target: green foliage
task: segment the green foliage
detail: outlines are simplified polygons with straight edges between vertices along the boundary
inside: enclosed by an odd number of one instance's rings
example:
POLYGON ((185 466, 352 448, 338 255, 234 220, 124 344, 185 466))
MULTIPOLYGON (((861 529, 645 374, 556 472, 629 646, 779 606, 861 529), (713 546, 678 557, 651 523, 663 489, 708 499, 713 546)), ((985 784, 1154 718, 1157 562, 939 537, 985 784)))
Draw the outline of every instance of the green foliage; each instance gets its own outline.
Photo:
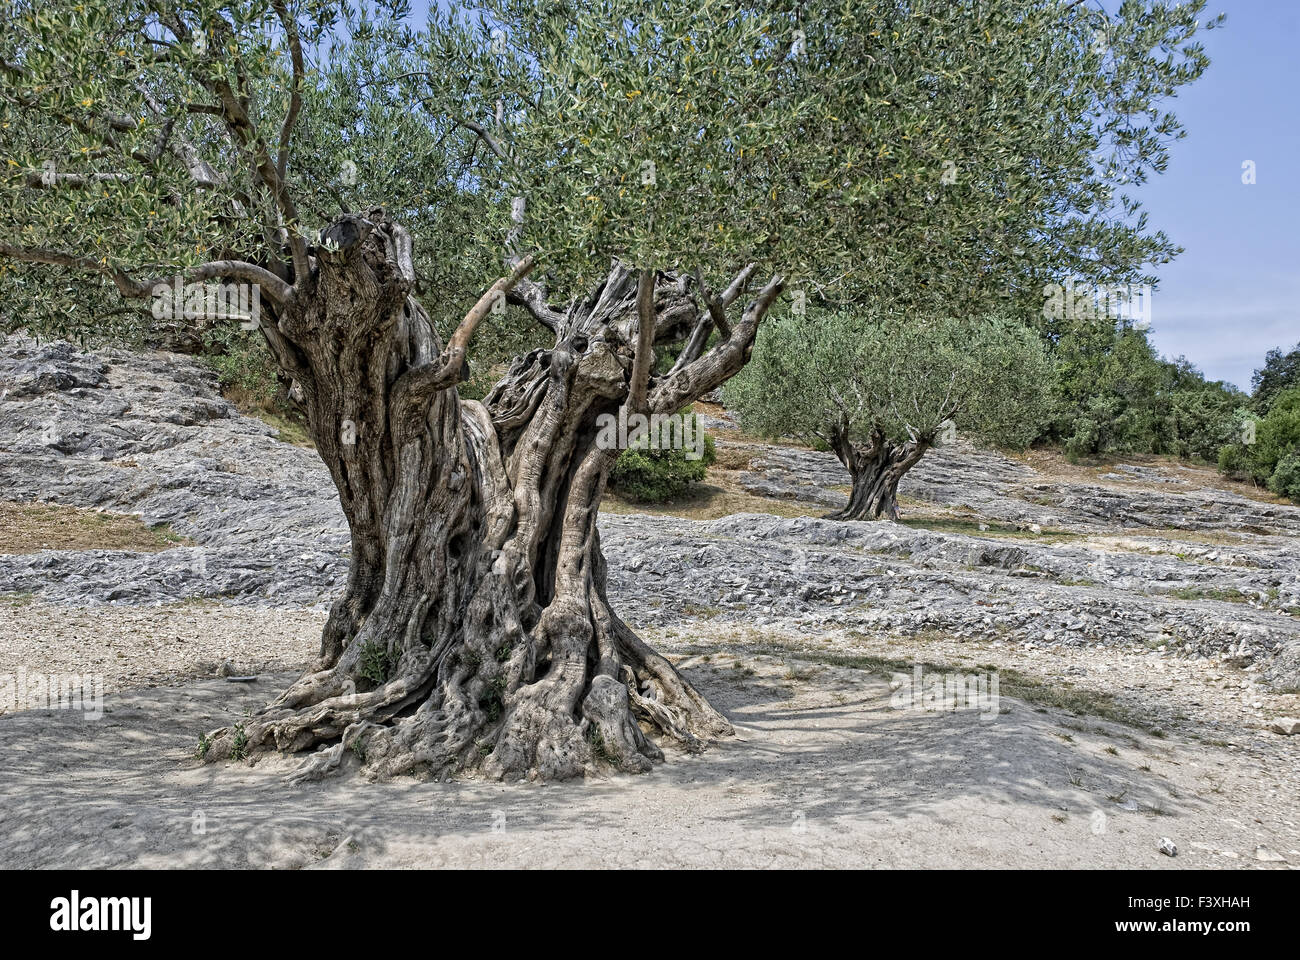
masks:
MULTIPOLYGON (((290 7, 270 0, 0 0, 0 110, 6 189, 0 199, 0 293, 19 302, 10 323, 47 322, 61 332, 103 329, 117 288, 214 260, 239 259, 291 276, 288 252, 340 210, 386 206, 413 234, 417 292, 443 334, 501 268, 503 253, 536 250, 543 264, 536 276, 566 298, 607 269, 610 258, 697 274, 716 290, 746 261, 785 275, 817 318, 836 317, 819 351, 829 366, 800 379, 791 399, 762 398, 759 380, 737 393, 764 430, 819 435, 831 413, 862 429, 879 422, 893 436, 936 430, 945 417, 1003 444, 1032 440, 1048 372, 1028 335, 1012 321, 947 319, 1028 316, 1046 280, 1127 281, 1178 252, 1122 191, 1163 170, 1181 127, 1163 103, 1209 66, 1196 37, 1203 1, 1126 0, 1114 14, 1074 0, 772 0, 701 4, 692 0, 612 0, 574 5, 528 0, 486 0, 432 9, 427 28, 414 29, 406 0, 305 0, 290 7), (906 402, 884 404, 886 379, 907 393, 906 402), (843 390, 866 377, 868 400, 843 390)), ((1153 433, 1152 417, 1115 390, 1079 397, 1075 449, 1107 448, 1116 435, 1153 433)), ((637 450, 617 467, 615 485, 658 497, 691 481, 701 463, 637 450)), ((505 356, 533 342, 516 312, 484 324, 469 395, 481 394, 505 356)), ((224 380, 260 390, 268 382, 258 353, 232 340, 216 351, 224 380)), ((1192 397, 1177 409, 1189 432, 1208 431, 1214 405, 1192 397)), ((785 331, 760 342, 772 384, 792 381, 779 370, 785 331)), ((149 319, 136 308, 123 315, 123 329, 149 319)))
POLYGON ((357 737, 352 742, 349 748, 353 753, 361 764, 365 764, 367 756, 365 742, 361 737, 357 737))
POLYGON ((1273 492, 1292 499, 1300 498, 1300 477, 1297 473, 1297 460, 1300 456, 1300 386, 1279 391, 1272 396, 1267 415, 1262 417, 1242 410, 1242 428, 1232 442, 1222 447, 1218 459, 1220 470, 1228 475, 1266 485, 1273 492))
POLYGON ((1252 406, 1257 413, 1264 416, 1269 412, 1274 399, 1279 393, 1300 386, 1300 344, 1284 355, 1280 348, 1271 349, 1266 355, 1264 366, 1254 372, 1252 380, 1252 406))
POLYGON ((1165 422, 1163 452, 1185 459, 1214 462, 1221 444, 1233 435, 1239 422, 1235 412, 1242 396, 1236 388, 1223 382, 1206 382, 1197 372, 1195 378, 1186 377, 1175 382, 1170 395, 1170 410, 1165 422))
POLYGON ((591 748, 593 758, 597 763, 606 764, 618 764, 622 759, 619 751, 609 746, 604 739, 602 732, 596 724, 592 723, 587 727, 586 738, 591 748))
POLYGON ((1128 2, 1112 16, 1072 0, 888 0, 878 3, 807 0, 699 4, 690 0, 622 0, 567 6, 524 0, 487 0, 441 14, 423 53, 432 74, 421 81, 436 103, 454 95, 461 109, 491 132, 502 205, 521 196, 527 206, 521 236, 571 288, 603 270, 612 255, 639 265, 700 269, 709 281, 748 260, 763 260, 821 299, 983 312, 1011 297, 1037 296, 1043 277, 1067 274, 1120 279, 1177 251, 1164 235, 1147 231, 1137 203, 1117 192, 1162 169, 1180 126, 1159 102, 1201 74, 1209 62, 1195 38, 1202 3, 1128 2))
POLYGON ((1058 374, 1053 419, 1043 438, 1061 444, 1071 459, 1134 453, 1165 454, 1213 462, 1221 445, 1234 434, 1238 421, 1236 410, 1246 398, 1229 384, 1208 382, 1186 359, 1170 361, 1159 358, 1144 331, 1104 321, 1078 324, 1058 341, 1053 352, 1058 374))
POLYGON ((507 683, 504 676, 498 675, 490 680, 487 684, 484 693, 479 697, 478 702, 479 707, 484 710, 489 721, 495 722, 502 714, 504 710, 504 701, 507 683))
POLYGON ((704 435, 695 413, 688 412, 681 415, 690 419, 687 436, 703 438, 699 457, 689 457, 680 440, 682 429, 672 420, 666 442, 652 448, 623 450, 611 471, 608 482, 610 488, 630 500, 641 503, 662 503, 683 496, 692 484, 704 480, 708 467, 716 461, 716 449, 712 438, 704 435))
POLYGON ((371 638, 364 643, 360 651, 357 674, 359 678, 376 686, 381 685, 387 681, 395 663, 395 658, 386 645, 371 638))
POLYGON ((851 440, 861 441, 877 430, 900 443, 912 437, 935 441, 950 420, 958 431, 973 434, 998 445, 1025 446, 1038 435, 1046 415, 1053 370, 1040 337, 1025 325, 997 317, 962 320, 946 316, 883 317, 863 311, 810 311, 807 316, 788 315, 770 320, 761 329, 752 362, 723 389, 726 398, 746 429, 767 436, 796 436, 803 440, 828 442, 833 430, 845 430, 851 440))
POLYGON ((0 0, 0 114, 7 189, 0 200, 0 237, 10 244, 0 289, 21 304, 15 323, 40 315, 64 330, 101 324, 123 277, 148 281, 210 260, 236 258, 287 272, 285 234, 313 242, 316 229, 337 211, 383 205, 412 231, 419 293, 443 333, 500 269, 506 246, 539 251, 552 289, 574 292, 618 255, 636 265, 699 270, 715 288, 753 259, 820 299, 981 313, 1009 298, 1035 297, 1044 275, 1125 276, 1174 254, 1167 237, 1147 231, 1137 203, 1116 193, 1163 167, 1180 125, 1160 103, 1203 73, 1209 61, 1195 39, 1203 0, 1183 4, 1130 0, 1112 15, 1073 0, 787 0, 700 4, 691 0, 613 0, 573 6, 524 0, 488 0, 432 9, 427 27, 414 29, 406 0, 307 0, 291 5, 263 0, 0 0), (514 198, 523 198, 526 214, 510 244, 514 198))
MULTIPOLYGON (((1219 471, 1228 476, 1238 479, 1244 479, 1250 466, 1247 454, 1247 447, 1241 443, 1233 442, 1222 446, 1218 452, 1217 463, 1219 471)), ((1242 419, 1244 425, 1248 420, 1255 422, 1245 411, 1238 411, 1243 414, 1242 419)))
POLYGON ((415 236, 417 290, 443 334, 500 272, 502 224, 491 220, 497 197, 477 187, 468 162, 478 138, 459 124, 450 101, 425 105, 409 83, 393 80, 417 67, 407 0, 364 0, 359 5, 319 0, 280 5, 267 0, 200 0, 180 6, 148 0, 0 0, 0 17, 6 24, 0 54, 0 137, 5 188, 0 199, 0 240, 28 249, 53 251, 71 261, 34 264, 0 259, 0 296, 15 306, 6 312, 5 327, 92 339, 147 341, 152 319, 148 306, 123 309, 114 276, 146 281, 165 278, 204 261, 232 258, 267 264, 286 252, 274 224, 282 222, 311 242, 317 229, 341 210, 364 210, 379 203, 396 212, 415 236), (280 163, 295 216, 288 218, 258 167, 261 150, 272 167, 280 163), (219 110, 227 91, 249 114, 238 135, 219 110), (292 29, 303 51, 303 75, 296 81, 285 30, 292 29), (278 143, 295 90, 302 101, 286 145, 278 143))
POLYGON ((244 331, 233 323, 218 323, 201 328, 202 338, 199 360, 216 370, 222 392, 244 414, 256 417, 275 429, 282 441, 304 446, 313 446, 307 419, 302 409, 289 398, 290 379, 279 369, 261 333, 244 331))
POLYGON ((236 324, 222 323, 205 329, 201 358, 216 371, 223 389, 236 389, 244 393, 254 402, 269 409, 274 406, 282 392, 279 369, 260 334, 243 331, 236 324))
POLYGON ((1300 451, 1293 449, 1281 458, 1268 482, 1269 489, 1278 495, 1287 497, 1293 501, 1300 502, 1300 451))

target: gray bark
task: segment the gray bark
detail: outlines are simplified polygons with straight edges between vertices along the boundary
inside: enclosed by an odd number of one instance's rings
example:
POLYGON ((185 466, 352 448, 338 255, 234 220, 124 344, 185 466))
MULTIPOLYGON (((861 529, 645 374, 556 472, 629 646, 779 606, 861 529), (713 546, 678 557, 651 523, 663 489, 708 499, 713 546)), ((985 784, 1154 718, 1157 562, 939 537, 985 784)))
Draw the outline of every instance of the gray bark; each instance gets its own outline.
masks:
POLYGON ((831 430, 830 438, 832 450, 850 472, 852 484, 849 501, 845 508, 828 515, 826 519, 857 520, 898 519, 897 490, 902 479, 932 445, 932 439, 922 437, 897 444, 878 429, 873 430, 865 443, 854 443, 844 428, 831 430))
POLYGON ((346 590, 331 608, 317 660, 303 677, 248 722, 213 733, 207 760, 266 750, 317 750, 299 775, 318 777, 356 756, 367 774, 381 778, 409 772, 437 776, 472 770, 493 778, 563 779, 603 767, 642 772, 663 756, 658 743, 668 741, 694 751, 731 725, 610 608, 596 519, 606 477, 618 452, 596 446, 597 418, 632 400, 649 412, 673 412, 734 374, 748 358, 759 321, 782 287, 778 277, 755 295, 725 342, 668 374, 645 381, 654 359, 639 350, 717 322, 677 277, 647 275, 638 312, 638 275, 617 264, 591 294, 563 310, 552 309, 539 285, 521 280, 509 294, 555 332, 555 346, 523 355, 481 403, 458 396, 474 311, 444 346, 412 293, 410 240, 382 211, 339 217, 315 252, 311 284, 295 283, 296 295, 265 328, 269 343, 300 391, 314 440, 334 479, 351 531, 351 568, 346 590))

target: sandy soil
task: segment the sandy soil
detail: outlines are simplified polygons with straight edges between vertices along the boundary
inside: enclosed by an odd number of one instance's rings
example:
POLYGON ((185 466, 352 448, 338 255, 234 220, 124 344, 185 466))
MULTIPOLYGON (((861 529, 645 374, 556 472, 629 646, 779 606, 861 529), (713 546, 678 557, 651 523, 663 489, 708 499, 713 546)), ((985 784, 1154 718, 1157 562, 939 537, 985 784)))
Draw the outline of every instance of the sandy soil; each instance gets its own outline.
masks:
MULTIPOLYGON (((80 608, 11 600, 0 600, 0 678, 22 670, 50 675, 95 675, 106 692, 176 683, 214 676, 222 665, 229 663, 229 672, 242 675, 272 671, 300 670, 317 651, 326 613, 316 611, 268 610, 229 607, 210 602, 186 602, 157 607, 131 606, 80 608)), ((29 707, 28 699, 12 700, 7 703, 0 699, 0 714, 29 707)))
POLYGON ((1299 740, 1252 728, 1253 711, 1221 714, 1222 739, 1207 739, 1195 717, 1150 733, 1156 717, 1184 714, 1192 699, 1207 700, 1231 666, 1203 666, 1207 678, 1152 685, 1143 678, 1180 676, 1135 652, 1131 663, 1105 656, 1118 681, 1099 670, 1071 681, 1095 694, 1132 692, 1124 724, 1003 695, 1000 712, 938 712, 897 708, 888 676, 826 662, 855 655, 915 659, 968 672, 992 663, 1048 680, 1088 664, 1039 659, 1032 651, 952 648, 918 639, 911 647, 839 635, 737 635, 706 623, 646 636, 672 656, 737 726, 737 736, 693 757, 676 753, 649 775, 546 785, 401 780, 370 785, 352 774, 304 787, 284 783, 297 761, 281 758, 209 767, 192 760, 198 736, 261 705, 291 678, 287 672, 263 673, 255 684, 212 678, 211 665, 235 649, 273 665, 313 652, 321 614, 189 607, 81 611, 28 605, 5 612, 0 674, 32 655, 50 672, 85 664, 88 636, 112 636, 120 654, 101 666, 114 672, 100 719, 69 710, 32 710, 0 717, 0 867, 503 867, 1252 867, 1283 870, 1300 865, 1299 740), (66 640, 23 650, 14 638, 38 622, 59 622, 66 640), (1174 859, 1158 852, 1164 836, 1178 844, 1174 859))

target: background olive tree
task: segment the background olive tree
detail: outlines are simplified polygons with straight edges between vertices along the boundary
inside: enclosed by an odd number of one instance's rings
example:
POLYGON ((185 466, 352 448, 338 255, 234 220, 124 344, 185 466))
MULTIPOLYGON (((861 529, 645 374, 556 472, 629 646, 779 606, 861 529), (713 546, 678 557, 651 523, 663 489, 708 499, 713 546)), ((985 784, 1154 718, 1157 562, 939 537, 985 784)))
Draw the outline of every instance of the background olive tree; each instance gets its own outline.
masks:
POLYGON ((745 429, 770 436, 794 436, 808 444, 822 444, 832 450, 850 472, 852 486, 847 507, 830 515, 835 519, 897 519, 897 484, 931 447, 954 440, 959 430, 999 445, 1024 446, 1036 437, 1049 411, 1053 368, 1041 337, 1028 326, 996 317, 962 320, 946 317, 874 317, 843 311, 802 317, 786 315, 769 321, 761 331, 754 359, 724 390, 745 429))

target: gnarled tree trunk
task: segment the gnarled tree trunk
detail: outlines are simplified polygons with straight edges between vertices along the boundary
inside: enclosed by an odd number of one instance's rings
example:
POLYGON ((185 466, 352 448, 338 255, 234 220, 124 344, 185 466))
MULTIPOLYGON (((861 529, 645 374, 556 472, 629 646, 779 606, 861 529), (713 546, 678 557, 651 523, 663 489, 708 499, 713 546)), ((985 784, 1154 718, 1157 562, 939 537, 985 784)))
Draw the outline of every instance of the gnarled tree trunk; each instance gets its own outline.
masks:
POLYGON ((351 531, 352 557, 346 591, 331 608, 317 661, 303 677, 247 723, 213 733, 206 757, 216 759, 262 750, 301 751, 320 746, 299 775, 321 775, 354 754, 370 776, 476 770, 493 778, 566 778, 603 766, 641 772, 663 756, 655 740, 668 740, 692 750, 731 727, 664 659, 639 639, 610 606, 596 517, 607 474, 619 451, 596 446, 597 418, 627 403, 650 412, 673 411, 731 376, 747 360, 759 320, 781 289, 777 278, 758 293, 724 341, 705 354, 701 344, 666 376, 649 380, 654 341, 708 339, 690 336, 742 293, 754 268, 747 268, 725 293, 698 306, 687 281, 630 272, 617 264, 590 296, 561 310, 548 305, 542 288, 524 279, 527 262, 485 295, 443 347, 422 307, 409 295, 414 281, 409 237, 381 211, 341 217, 327 229, 312 264, 312 284, 295 283, 295 296, 267 331, 268 341, 300 387, 315 442, 335 481, 351 531), (555 346, 523 355, 482 402, 461 399, 457 393, 473 328, 505 291, 556 333, 555 346))
POLYGON ((932 440, 924 436, 901 443, 890 440, 880 429, 873 429, 866 444, 855 444, 844 429, 835 429, 830 436, 832 449, 850 473, 852 484, 849 501, 845 508, 828 515, 826 519, 855 520, 898 519, 897 491, 900 481, 932 445, 932 440))

